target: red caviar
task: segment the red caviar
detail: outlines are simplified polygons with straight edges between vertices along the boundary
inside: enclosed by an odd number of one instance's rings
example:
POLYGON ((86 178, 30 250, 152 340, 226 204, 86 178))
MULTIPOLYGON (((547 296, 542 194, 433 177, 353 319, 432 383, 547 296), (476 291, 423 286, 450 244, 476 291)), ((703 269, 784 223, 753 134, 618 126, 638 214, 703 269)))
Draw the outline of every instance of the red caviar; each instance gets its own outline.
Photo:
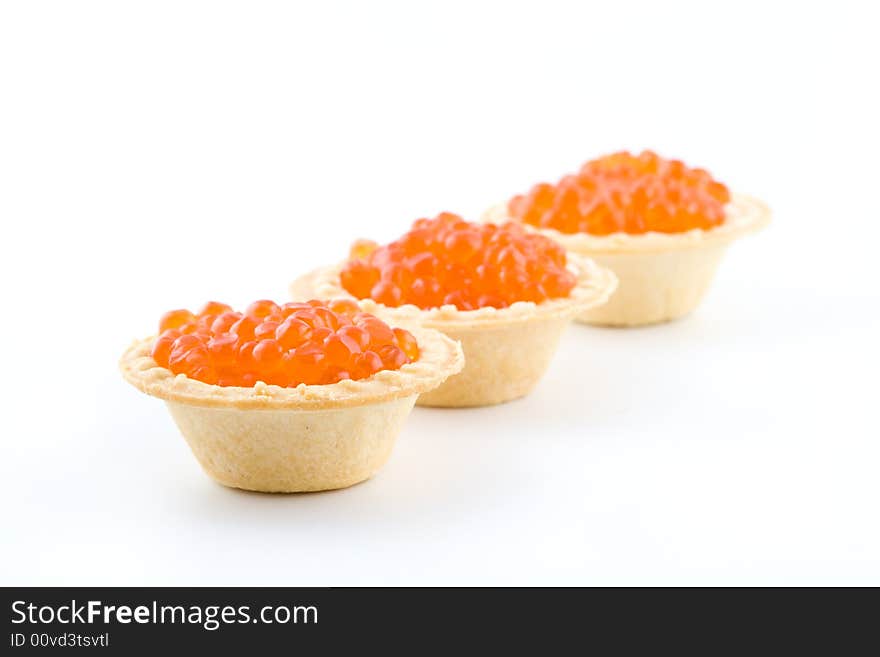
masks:
POLYGON ((331 384, 346 379, 364 379, 382 370, 395 370, 419 358, 419 348, 415 337, 405 329, 392 328, 374 316, 361 311, 352 300, 316 301, 279 305, 266 299, 252 303, 242 314, 219 302, 209 302, 197 315, 185 310, 175 310, 164 314, 159 323, 160 334, 153 345, 152 356, 157 364, 172 371, 206 383, 227 386, 251 386, 257 381, 289 387, 305 384, 331 384))
POLYGON ((576 284, 576 278, 566 267, 566 252, 559 244, 541 235, 529 233, 519 224, 511 222, 502 225, 469 223, 454 214, 442 213, 433 219, 419 219, 400 239, 383 246, 363 240, 356 242, 351 249, 349 260, 341 272, 341 285, 356 298, 369 298, 390 307, 412 304, 425 309, 451 304, 462 311, 490 306, 502 309, 517 301, 541 302, 547 299, 567 296, 576 284))
POLYGON ((579 173, 565 176, 555 185, 543 183, 534 186, 528 194, 513 197, 507 205, 510 216, 529 224, 557 230, 564 233, 584 232, 596 235, 605 235, 617 232, 640 234, 650 231, 669 233, 683 232, 693 229, 709 229, 724 222, 724 206, 731 198, 727 187, 714 179, 703 169, 688 167, 678 160, 667 160, 650 151, 644 151, 638 155, 620 152, 586 162, 579 173))

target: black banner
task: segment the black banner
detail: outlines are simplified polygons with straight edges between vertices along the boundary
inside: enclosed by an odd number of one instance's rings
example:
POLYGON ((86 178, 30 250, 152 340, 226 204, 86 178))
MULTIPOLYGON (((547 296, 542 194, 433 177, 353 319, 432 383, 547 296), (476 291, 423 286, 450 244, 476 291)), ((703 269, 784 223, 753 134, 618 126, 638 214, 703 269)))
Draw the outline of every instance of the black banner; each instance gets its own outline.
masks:
POLYGON ((711 655, 724 648, 790 650, 792 645, 806 642, 813 649, 824 645, 835 654, 849 654, 845 645, 857 646, 877 618, 876 591, 870 591, 868 605, 850 590, 772 590, 554 589, 343 589, 241 588, 3 588, 5 629, 3 655, 41 650, 91 650, 106 654, 152 654, 187 649, 247 655, 265 647, 299 652, 308 649, 331 655, 344 650, 420 653, 430 648, 467 653, 476 639, 495 648, 506 645, 537 654, 554 654, 603 646, 626 652, 647 646, 692 647, 711 655))

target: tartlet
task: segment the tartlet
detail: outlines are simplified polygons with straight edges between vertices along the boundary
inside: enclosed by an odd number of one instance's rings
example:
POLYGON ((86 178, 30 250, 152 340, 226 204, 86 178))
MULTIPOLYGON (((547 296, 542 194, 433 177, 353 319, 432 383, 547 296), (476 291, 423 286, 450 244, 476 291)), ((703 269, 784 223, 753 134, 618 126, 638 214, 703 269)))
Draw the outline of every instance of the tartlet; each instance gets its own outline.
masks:
POLYGON ((441 333, 428 329, 412 328, 419 350, 418 358, 393 370, 383 369, 359 380, 343 379, 333 383, 288 387, 256 381, 251 387, 209 384, 159 365, 153 357, 157 336, 134 342, 119 361, 124 378, 141 391, 165 401, 172 416, 201 466, 216 481, 227 486, 261 492, 306 492, 347 487, 372 477, 388 459, 395 441, 418 396, 440 385, 445 379, 463 369, 462 347, 441 333))
MULTIPOLYGON (((590 309, 578 315, 577 320, 588 324, 614 326, 636 326, 670 321, 688 314, 697 307, 710 286, 717 268, 729 244, 740 237, 763 228, 770 220, 770 209, 761 201, 745 195, 728 193, 725 187, 698 169, 689 169, 680 162, 664 160, 649 151, 637 156, 620 153, 586 163, 583 168, 605 166, 611 160, 616 167, 625 167, 632 161, 651 161, 653 167, 674 167, 684 175, 698 177, 711 191, 718 205, 709 208, 717 215, 699 216, 699 211, 692 214, 693 221, 663 226, 657 230, 624 202, 616 201, 622 217, 627 215, 637 223, 635 231, 627 229, 623 217, 618 228, 608 222, 598 224, 598 232, 562 230, 553 227, 552 218, 528 227, 559 242, 568 250, 591 258, 615 272, 620 282, 617 291, 607 304, 590 309)), ((494 206, 484 214, 483 219, 490 222, 523 220, 522 213, 512 212, 511 208, 521 197, 515 197, 510 202, 494 206)), ((610 197, 617 192, 611 175, 611 191, 602 188, 602 182, 582 195, 581 202, 596 194, 610 197)), ((559 198, 560 185, 575 177, 570 175, 552 187, 559 198)), ((673 210, 684 211, 684 200, 671 204, 673 210)), ((662 181, 649 180, 648 184, 662 185, 662 181)), ((707 194, 705 198, 711 205, 713 198, 707 194)))
MULTIPOLYGON (((341 275, 349 261, 313 270, 295 281, 290 287, 294 295, 311 294, 328 298, 355 299, 362 309, 398 326, 418 326, 439 330, 462 345, 466 361, 464 369, 433 390, 422 393, 417 402, 420 406, 454 407, 484 406, 513 400, 529 393, 545 372, 554 354, 563 331, 574 317, 607 301, 616 288, 616 279, 613 273, 587 258, 574 254, 566 254, 565 268, 571 277, 571 289, 566 295, 539 301, 508 300, 503 307, 488 306, 465 309, 451 303, 425 308, 407 302, 392 306, 352 294, 343 284, 341 275)), ((440 215, 455 220, 462 221, 453 215, 440 215)))

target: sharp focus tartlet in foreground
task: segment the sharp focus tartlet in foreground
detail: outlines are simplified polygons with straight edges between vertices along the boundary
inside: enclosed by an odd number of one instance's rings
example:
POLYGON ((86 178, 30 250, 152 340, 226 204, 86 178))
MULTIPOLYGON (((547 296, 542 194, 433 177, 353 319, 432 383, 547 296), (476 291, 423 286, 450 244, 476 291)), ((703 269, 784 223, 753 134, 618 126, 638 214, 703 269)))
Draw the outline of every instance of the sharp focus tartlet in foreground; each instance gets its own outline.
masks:
POLYGON ((468 222, 456 215, 445 212, 433 219, 420 219, 400 238, 384 246, 363 239, 355 242, 346 261, 311 272, 292 283, 293 296, 304 294, 356 300, 362 309, 396 325, 437 329, 462 344, 466 360, 465 370, 418 398, 419 405, 452 407, 479 406, 500 403, 526 395, 540 379, 554 355, 561 334, 574 316, 605 303, 615 290, 615 275, 588 259, 565 251, 558 243, 512 222, 501 225, 468 222))
POLYGON ((620 287, 608 304, 584 311, 577 319, 594 325, 635 326, 672 320, 692 312, 704 296, 727 246, 741 236, 764 227, 771 217, 768 208, 758 200, 731 192, 704 169, 687 167, 682 161, 665 159, 647 150, 637 156, 623 151, 586 162, 576 174, 566 175, 555 184, 539 183, 526 194, 514 196, 508 203, 491 208, 484 217, 487 221, 515 220, 560 242, 567 250, 591 257, 617 274, 620 287))
POLYGON ((296 492, 342 488, 370 478, 387 460, 404 421, 419 395, 432 390, 463 368, 462 347, 437 331, 417 327, 410 330, 392 326, 360 309, 353 301, 343 300, 280 304, 258 300, 241 313, 222 303, 210 302, 197 314, 181 309, 163 315, 157 336, 135 342, 124 354, 119 365, 126 380, 145 393, 163 399, 201 466, 215 480, 227 486, 263 492, 296 492))

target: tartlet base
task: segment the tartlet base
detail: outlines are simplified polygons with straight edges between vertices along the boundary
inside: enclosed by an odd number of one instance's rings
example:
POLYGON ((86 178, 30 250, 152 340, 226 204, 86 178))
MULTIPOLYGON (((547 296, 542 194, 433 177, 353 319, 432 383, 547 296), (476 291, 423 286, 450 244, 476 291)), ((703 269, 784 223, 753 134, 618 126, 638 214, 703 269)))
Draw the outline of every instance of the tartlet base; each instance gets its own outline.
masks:
POLYGON ((578 322, 600 326, 632 327, 667 322, 683 317, 693 311, 701 302, 711 285, 716 270, 727 248, 727 244, 705 245, 701 248, 657 253, 628 253, 595 255, 596 260, 616 273, 620 281, 617 293, 602 307, 587 310, 575 318, 578 322))
POLYGON ((235 409, 196 406, 168 401, 169 411, 201 467, 212 479, 225 486, 260 492, 305 492, 345 488, 370 478, 387 462, 400 431, 416 400, 416 394, 366 406, 326 410, 272 410, 242 411, 235 409))
POLYGON ((452 325, 440 329, 449 337, 460 342, 466 357, 466 365, 462 372, 449 378, 446 382, 435 389, 420 395, 416 404, 427 407, 465 407, 486 406, 507 402, 527 395, 537 384, 548 368, 557 349, 560 338, 571 321, 571 317, 534 318, 529 321, 501 326, 464 328, 452 325))

